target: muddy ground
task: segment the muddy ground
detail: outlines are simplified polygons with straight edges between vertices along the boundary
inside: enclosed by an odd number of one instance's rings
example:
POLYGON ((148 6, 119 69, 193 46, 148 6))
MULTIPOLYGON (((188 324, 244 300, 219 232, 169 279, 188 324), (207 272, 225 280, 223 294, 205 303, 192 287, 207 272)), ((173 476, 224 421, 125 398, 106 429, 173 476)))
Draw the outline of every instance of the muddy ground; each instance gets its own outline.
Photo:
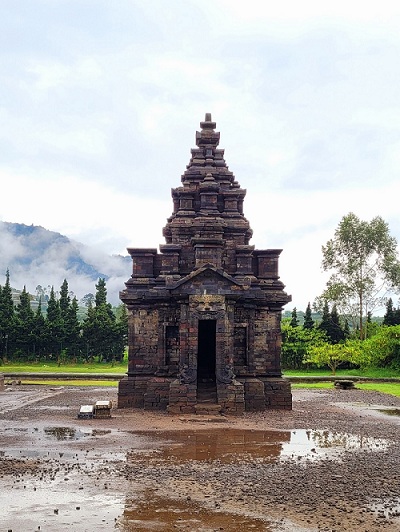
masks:
POLYGON ((400 531, 400 398, 359 390, 293 390, 293 412, 249 413, 242 417, 171 416, 166 414, 112 409, 111 419, 76 419, 80 405, 93 403, 97 400, 112 400, 116 405, 116 388, 51 387, 22 385, 8 387, 0 396, 0 532, 117 530, 122 531, 289 531, 400 531))

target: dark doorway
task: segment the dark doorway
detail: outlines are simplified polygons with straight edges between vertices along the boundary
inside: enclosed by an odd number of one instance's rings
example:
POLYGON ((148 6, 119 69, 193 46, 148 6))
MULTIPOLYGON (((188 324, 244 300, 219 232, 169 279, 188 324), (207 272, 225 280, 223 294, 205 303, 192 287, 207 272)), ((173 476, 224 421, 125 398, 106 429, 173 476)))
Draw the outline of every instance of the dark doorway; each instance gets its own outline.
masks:
POLYGON ((216 320, 199 320, 198 327, 198 382, 211 381, 215 381, 216 361, 216 320))
POLYGON ((199 320, 198 325, 198 348, 197 371, 198 378, 197 381, 197 402, 211 402, 215 403, 217 401, 216 384, 216 320, 199 320))

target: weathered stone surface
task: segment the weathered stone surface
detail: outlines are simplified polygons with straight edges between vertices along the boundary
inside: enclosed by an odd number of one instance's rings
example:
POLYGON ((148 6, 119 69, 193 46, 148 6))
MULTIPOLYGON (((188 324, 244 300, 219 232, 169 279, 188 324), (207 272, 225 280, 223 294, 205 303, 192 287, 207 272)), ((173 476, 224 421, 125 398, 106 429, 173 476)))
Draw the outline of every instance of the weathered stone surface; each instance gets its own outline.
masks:
POLYGON ((119 384, 118 406, 122 408, 135 407, 150 409, 165 409, 172 413, 206 412, 212 410, 207 404, 218 404, 223 412, 239 414, 245 410, 262 410, 268 408, 291 409, 290 383, 281 378, 280 354, 281 344, 280 322, 282 308, 290 300, 278 275, 279 249, 256 250, 249 243, 253 231, 243 213, 243 203, 246 194, 226 165, 223 150, 217 148, 220 136, 208 113, 196 137, 197 147, 192 150, 192 157, 181 179, 182 185, 172 190, 173 212, 163 230, 165 241, 160 247, 160 254, 153 248, 132 248, 128 250, 132 258, 132 274, 120 296, 129 311, 129 351, 128 374, 119 384))

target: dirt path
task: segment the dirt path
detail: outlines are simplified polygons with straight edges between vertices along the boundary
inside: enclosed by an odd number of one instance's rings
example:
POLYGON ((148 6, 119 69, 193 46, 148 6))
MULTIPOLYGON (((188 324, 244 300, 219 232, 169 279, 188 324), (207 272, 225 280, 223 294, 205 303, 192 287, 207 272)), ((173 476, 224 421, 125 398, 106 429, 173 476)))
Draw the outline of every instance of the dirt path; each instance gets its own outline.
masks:
POLYGON ((172 416, 162 413, 114 410, 112 419, 94 420, 78 420, 76 416, 81 404, 89 404, 99 399, 116 401, 116 390, 108 388, 23 386, 10 388, 0 396, 0 531, 57 531, 132 530, 249 531, 400 531, 400 416, 381 412, 387 410, 398 414, 400 399, 374 392, 355 390, 294 390, 294 411, 254 413, 239 418, 227 417, 172 416))

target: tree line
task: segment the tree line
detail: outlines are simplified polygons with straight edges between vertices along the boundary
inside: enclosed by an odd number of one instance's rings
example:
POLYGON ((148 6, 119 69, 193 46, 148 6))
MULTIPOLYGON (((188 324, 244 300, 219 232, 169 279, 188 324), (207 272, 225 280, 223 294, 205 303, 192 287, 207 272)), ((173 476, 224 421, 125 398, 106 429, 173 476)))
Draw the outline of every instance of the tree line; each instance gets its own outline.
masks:
POLYGON ((328 366, 334 374, 338 366, 344 365, 363 368, 370 367, 388 367, 400 370, 400 309, 394 306, 390 293, 398 293, 400 289, 400 262, 397 256, 397 240, 390 235, 388 224, 380 217, 375 217, 369 222, 360 220, 355 214, 351 213, 343 217, 334 235, 322 249, 322 269, 331 273, 323 293, 314 300, 313 308, 321 314, 321 318, 316 324, 312 318, 310 302, 304 314, 304 323, 300 325, 295 308, 290 319, 285 319, 282 323, 282 366, 288 369, 299 369, 310 365, 328 366), (386 311, 382 325, 372 321, 373 310, 386 304, 386 311))
POLYGON ((24 286, 19 298, 20 302, 15 306, 13 301, 9 270, 7 272, 4 286, 0 286, 0 361, 21 361, 56 360, 58 363, 95 360, 109 362, 122 360, 127 342, 127 314, 124 306, 119 307, 119 316, 115 314, 111 305, 107 301, 107 292, 105 279, 98 279, 94 301, 88 301, 87 315, 82 322, 78 318, 79 305, 76 297, 70 295, 67 279, 61 284, 58 298, 52 286, 47 302, 47 308, 43 314, 41 297, 36 312, 31 309, 31 297, 24 286))

